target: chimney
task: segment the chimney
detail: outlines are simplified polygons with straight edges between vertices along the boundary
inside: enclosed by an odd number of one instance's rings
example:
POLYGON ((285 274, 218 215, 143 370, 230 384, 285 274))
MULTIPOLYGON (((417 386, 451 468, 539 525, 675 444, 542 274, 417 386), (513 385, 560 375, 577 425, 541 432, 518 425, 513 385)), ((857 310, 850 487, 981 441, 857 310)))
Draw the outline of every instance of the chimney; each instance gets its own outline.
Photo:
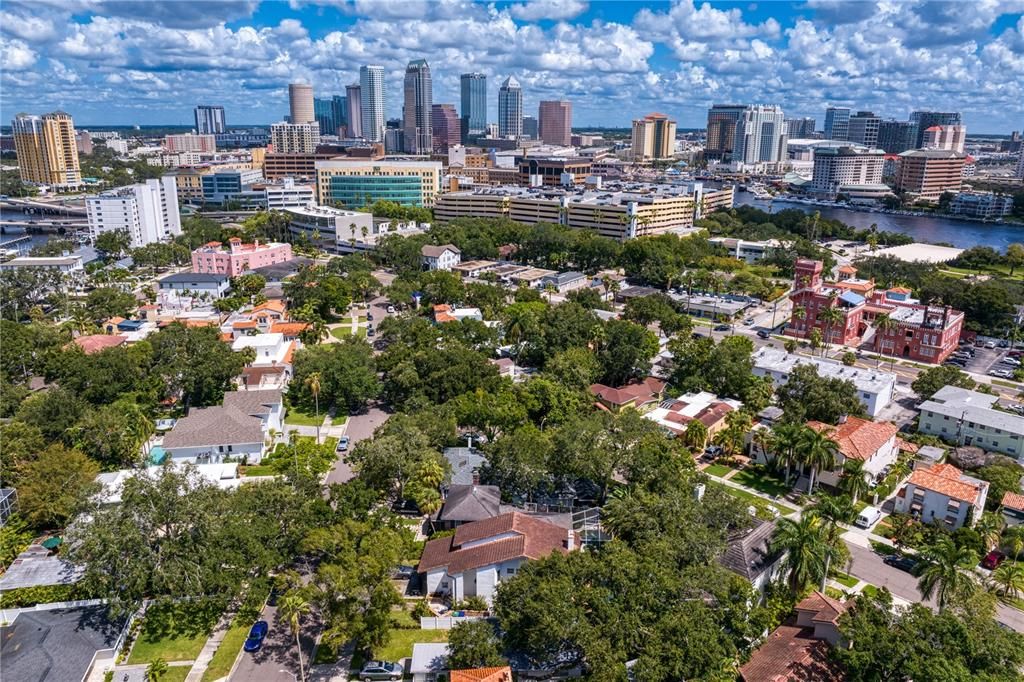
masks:
POLYGON ((847 414, 842 414, 839 416, 838 423, 840 425, 844 424, 847 422, 848 416, 847 414))
POLYGON ((472 448, 473 446, 473 439, 471 435, 467 435, 467 448, 472 448))
POLYGON ((565 548, 571 552, 575 547, 575 538, 573 529, 569 528, 567 531, 565 543, 565 548))

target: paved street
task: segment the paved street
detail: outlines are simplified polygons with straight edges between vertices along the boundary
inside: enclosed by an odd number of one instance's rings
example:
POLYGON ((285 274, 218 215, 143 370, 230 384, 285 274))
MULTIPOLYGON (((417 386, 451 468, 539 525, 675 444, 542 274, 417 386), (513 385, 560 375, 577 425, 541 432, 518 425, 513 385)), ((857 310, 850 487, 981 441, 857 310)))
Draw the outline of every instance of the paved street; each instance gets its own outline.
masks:
MULTIPOLYGON (((272 606, 266 606, 261 617, 268 622, 270 626, 268 634, 261 649, 255 653, 242 652, 240 661, 230 677, 231 682, 290 682, 299 676, 299 667, 295 639, 286 623, 278 617, 277 608, 272 606)), ((303 664, 308 674, 309 661, 320 625, 318 619, 311 614, 303 618, 301 634, 303 664)))

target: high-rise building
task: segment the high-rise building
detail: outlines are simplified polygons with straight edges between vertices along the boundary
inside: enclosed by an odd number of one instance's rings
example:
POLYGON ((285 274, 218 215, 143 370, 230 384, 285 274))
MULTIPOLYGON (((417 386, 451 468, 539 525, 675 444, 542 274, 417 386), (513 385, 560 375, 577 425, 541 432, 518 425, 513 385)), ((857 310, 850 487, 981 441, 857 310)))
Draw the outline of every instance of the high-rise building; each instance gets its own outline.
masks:
POLYGON ((918 110, 911 113, 909 120, 917 125, 917 137, 915 143, 915 148, 920 148, 923 144, 924 134, 927 129, 933 126, 957 126, 962 125, 962 118, 960 112, 939 112, 918 110))
POLYGON ((297 83, 289 85, 290 123, 297 124, 312 123, 316 121, 315 116, 312 85, 306 84, 297 83))
POLYGON ((538 114, 540 138, 547 144, 567 146, 571 145, 572 113, 572 106, 571 102, 561 100, 557 101, 540 101, 538 114))
POLYGON ((859 111, 848 119, 848 135, 846 139, 851 142, 873 148, 877 147, 879 131, 881 119, 869 111, 859 111))
POLYGON ((785 118, 782 109, 775 105, 751 105, 746 108, 736 124, 735 141, 731 159, 738 169, 756 169, 776 164, 786 158, 786 144, 787 140, 785 118))
MULTIPOLYGON (((509 76, 502 84, 499 89, 498 102, 498 137, 515 139, 521 137, 525 134, 524 126, 522 90, 518 80, 513 76, 509 76)), ((538 133, 534 130, 532 137, 536 138, 538 133)))
POLYGON ((466 119, 460 120, 454 106, 450 104, 433 104, 431 114, 432 140, 432 148, 435 153, 446 153, 449 147, 460 143, 462 138, 462 124, 466 119))
POLYGON ((345 97, 334 95, 330 99, 322 98, 314 98, 314 111, 317 124, 318 123, 321 135, 339 135, 339 129, 346 125, 347 101, 345 97))
POLYGON ((921 148, 932 149, 941 149, 952 150, 960 153, 964 152, 966 133, 966 127, 961 125, 936 125, 928 128, 924 131, 921 148))
POLYGON ((226 132, 226 122, 224 109, 222 106, 198 105, 194 110, 196 134, 221 134, 226 132))
POLYGON ((409 61, 405 74, 404 91, 403 124, 405 151, 412 154, 429 154, 433 146, 433 139, 431 127, 432 105, 432 80, 429 66, 424 59, 409 61))
POLYGON ((787 119, 787 136, 791 139, 812 139, 816 131, 816 119, 805 117, 803 118, 787 119))
POLYGON ((824 135, 826 139, 837 140, 843 141, 848 140, 849 131, 850 109, 839 107, 828 107, 826 111, 824 127, 824 135))
POLYGON ((539 139, 539 123, 537 118, 532 116, 523 116, 521 120, 522 130, 522 136, 532 139, 539 139))
POLYGON ((315 122, 298 124, 281 122, 271 125, 271 142, 274 153, 295 154, 310 154, 315 153, 320 141, 320 125, 315 122))
POLYGON ((361 117, 362 137, 372 142, 384 142, 385 120, 384 72, 383 66, 373 65, 360 67, 361 117))
POLYGON ((705 152, 705 158, 712 160, 728 160, 733 152, 737 122, 746 108, 742 105, 722 104, 715 104, 708 112, 705 152))
POLYGON ((965 156, 952 150, 934 149, 920 149, 903 152, 899 156, 895 185, 898 191, 915 195, 921 200, 936 203, 944 192, 958 192, 961 188, 965 156))
POLYGON ((346 136, 350 138, 362 138, 361 92, 360 84, 356 83, 346 86, 346 119, 347 125, 346 136))
POLYGON ((77 131, 75 136, 77 151, 78 149, 79 154, 90 155, 94 152, 94 147, 91 135, 86 129, 81 131, 77 131))
POLYGON ((167 151, 171 153, 188 152, 212 153, 216 151, 216 137, 212 134, 195 134, 187 133, 185 134, 178 134, 166 135, 164 139, 164 146, 167 151))
POLYGON ((461 139, 462 143, 468 143, 471 136, 478 136, 484 134, 487 121, 487 78, 484 73, 464 73, 460 77, 461 105, 461 139))
POLYGON ((1015 174, 1018 179, 1024 179, 1024 146, 1022 146, 1018 160, 1015 174))
POLYGON ((75 131, 73 121, 69 114, 58 111, 41 116, 25 114, 18 114, 11 123, 21 180, 26 182, 63 187, 73 187, 81 184, 81 177, 75 131))
POLYGON ((884 120, 879 123, 877 146, 889 154, 898 154, 908 150, 916 148, 917 140, 917 124, 910 121, 884 120))
POLYGON ((86 205, 89 228, 93 241, 102 233, 121 231, 127 232, 131 240, 131 246, 135 248, 170 239, 182 233, 177 194, 175 175, 165 175, 159 179, 150 179, 145 182, 115 189, 87 199, 86 205))
POLYGON ((634 120, 632 124, 632 156, 635 161, 670 158, 675 150, 676 122, 669 119, 666 115, 658 113, 652 113, 641 119, 634 120))
POLYGON ((843 186, 860 185, 881 185, 885 158, 882 150, 850 145, 839 147, 827 146, 817 147, 814 151, 814 161, 811 190, 815 192, 832 195, 842 191, 843 186))

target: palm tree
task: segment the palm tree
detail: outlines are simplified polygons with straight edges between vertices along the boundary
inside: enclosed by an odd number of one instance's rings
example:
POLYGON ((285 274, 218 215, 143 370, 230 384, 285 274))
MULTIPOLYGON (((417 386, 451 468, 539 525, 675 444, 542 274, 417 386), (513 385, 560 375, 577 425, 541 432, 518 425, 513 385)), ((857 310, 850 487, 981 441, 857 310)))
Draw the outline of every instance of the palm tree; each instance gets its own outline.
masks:
POLYGON ((699 420, 695 419, 690 421, 685 430, 683 436, 683 441, 687 447, 702 452, 706 445, 708 436, 707 427, 699 420))
POLYGON ((919 578, 919 589, 925 600, 936 595, 940 613, 956 598, 969 595, 976 585, 971 573, 978 561, 977 553, 967 547, 958 547, 949 536, 939 536, 935 543, 925 548, 920 554, 922 562, 915 571, 919 578))
POLYGON ((805 514, 798 520, 780 518, 775 532, 770 542, 771 552, 785 552, 786 556, 783 565, 788 577, 787 582, 792 592, 797 593, 808 585, 819 583, 826 573, 826 555, 828 554, 826 528, 821 518, 812 514, 805 514))
POLYGON ((304 383, 314 398, 317 424, 317 442, 320 443, 320 428, 319 405, 319 396, 321 389, 321 374, 318 372, 313 372, 306 377, 304 383))
POLYGON ((833 470, 837 463, 838 444, 826 434, 805 426, 801 431, 798 441, 797 453, 799 462, 803 465, 808 466, 811 470, 808 487, 808 494, 813 492, 816 477, 821 470, 833 470))
POLYGON ((1003 563, 994 570, 990 577, 991 585, 1004 603, 1010 603, 1024 595, 1024 564, 1014 561, 1003 563))
POLYGON ((278 610, 281 616, 288 624, 295 638, 300 670, 299 678, 300 682, 305 680, 300 639, 300 618, 311 611, 311 606, 305 595, 297 591, 291 591, 282 596, 278 606, 278 610))
MULTIPOLYGON (((885 334, 897 328, 898 323, 887 314, 880 314, 875 320, 876 334, 885 334)), ((891 367, 894 366, 895 358, 895 344, 893 344, 891 355, 891 367)), ((884 355, 884 349, 879 341, 879 351, 884 355)))
POLYGON ((844 471, 840 483, 840 488, 852 497, 852 504, 856 504, 858 498, 862 495, 866 495, 870 490, 869 483, 865 475, 863 460, 854 460, 848 459, 844 464, 844 471))
POLYGON ((822 496, 807 513, 821 518, 825 523, 825 535, 828 542, 825 555, 825 569, 821 581, 821 590, 824 591, 831 562, 835 553, 835 548, 840 547, 843 530, 841 524, 851 524, 856 516, 853 504, 847 496, 822 496))
POLYGON ((161 658, 157 658, 150 662, 145 671, 145 676, 146 682, 157 682, 167 674, 168 670, 168 666, 165 660, 161 658))
POLYGON ((841 323, 845 318, 843 313, 837 306, 831 305, 827 308, 818 314, 818 319, 822 321, 825 325, 824 336, 825 343, 823 351, 823 356, 827 353, 829 342, 832 341, 835 325, 841 323))
POLYGON ((1017 561, 1024 550, 1024 525, 1017 525, 1006 530, 1004 540, 1011 552, 1013 557, 1013 561, 1017 561))
POLYGON ((978 520, 975 526, 975 529, 981 537, 983 542, 983 551, 987 552, 999 542, 1003 530, 1005 526, 1005 522, 1003 518, 1000 514, 989 512, 984 512, 978 520))
POLYGON ((789 484, 792 466, 798 462, 797 452, 801 430, 800 424, 783 423, 773 428, 772 444, 777 464, 785 466, 785 480, 787 487, 789 484))

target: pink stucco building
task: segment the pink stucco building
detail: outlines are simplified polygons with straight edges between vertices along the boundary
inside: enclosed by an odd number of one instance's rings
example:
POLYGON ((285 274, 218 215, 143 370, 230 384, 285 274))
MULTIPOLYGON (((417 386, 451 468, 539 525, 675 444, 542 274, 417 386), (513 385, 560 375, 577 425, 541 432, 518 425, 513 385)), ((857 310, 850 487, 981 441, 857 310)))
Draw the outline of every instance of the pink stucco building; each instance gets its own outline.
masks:
POLYGON ((293 258, 291 244, 273 242, 262 244, 257 240, 252 244, 243 244, 238 237, 230 239, 226 250, 220 242, 210 242, 192 251, 192 271, 198 273, 220 274, 235 277, 248 270, 288 261, 293 258))

